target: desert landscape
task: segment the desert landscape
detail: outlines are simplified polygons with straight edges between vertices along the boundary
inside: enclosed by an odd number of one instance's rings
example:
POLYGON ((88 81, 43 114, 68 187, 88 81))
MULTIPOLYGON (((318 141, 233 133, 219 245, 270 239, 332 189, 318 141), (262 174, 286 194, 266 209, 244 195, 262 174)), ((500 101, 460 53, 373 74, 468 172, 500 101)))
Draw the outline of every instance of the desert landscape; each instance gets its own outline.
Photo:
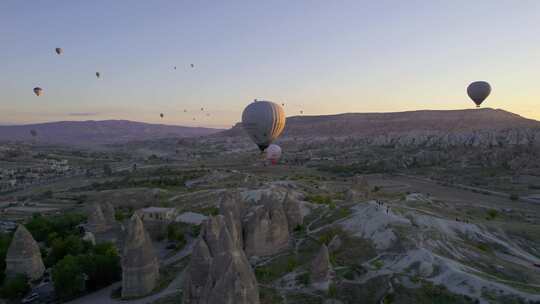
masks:
POLYGON ((369 303, 529 303, 540 301, 540 200, 539 152, 540 142, 540 122, 523 118, 510 112, 487 109, 449 112, 409 112, 372 115, 364 114, 288 118, 286 130, 277 143, 287 151, 276 166, 262 161, 246 134, 238 127, 196 137, 167 137, 110 144, 107 132, 93 148, 45 144, 16 137, 2 145, 2 161, 11 169, 3 170, 2 223, 6 234, 23 222, 41 249, 41 259, 52 278, 33 283, 31 288, 44 299, 66 300, 70 303, 180 303, 215 303, 224 296, 234 303, 351 303, 360 298, 369 303), (107 280, 81 286, 58 285, 56 278, 62 275, 75 282, 82 273, 69 271, 65 257, 97 253, 77 253, 79 245, 63 244, 74 239, 98 245, 111 243, 116 263, 107 280), (344 127, 331 133, 309 132, 333 124, 344 127), (138 268, 129 271, 129 259, 139 259, 134 264, 156 269, 149 273, 138 268), (446 122, 432 128, 439 115, 447 117, 446 122), (52 168, 57 162, 66 167, 59 171, 52 168), (57 221, 69 225, 59 228, 57 221), (66 273, 58 273, 63 265, 66 273))

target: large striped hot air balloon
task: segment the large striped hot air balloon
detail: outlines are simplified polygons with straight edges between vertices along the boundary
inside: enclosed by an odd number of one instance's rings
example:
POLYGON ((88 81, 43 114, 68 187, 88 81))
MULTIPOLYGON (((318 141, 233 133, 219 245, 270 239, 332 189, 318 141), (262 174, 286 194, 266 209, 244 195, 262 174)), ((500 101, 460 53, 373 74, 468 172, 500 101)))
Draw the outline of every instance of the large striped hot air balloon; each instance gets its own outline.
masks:
POLYGON ((284 129, 286 120, 284 111, 281 106, 270 101, 258 101, 256 100, 247 106, 242 113, 242 124, 248 135, 257 145, 261 151, 264 151, 273 141, 277 139, 284 129))

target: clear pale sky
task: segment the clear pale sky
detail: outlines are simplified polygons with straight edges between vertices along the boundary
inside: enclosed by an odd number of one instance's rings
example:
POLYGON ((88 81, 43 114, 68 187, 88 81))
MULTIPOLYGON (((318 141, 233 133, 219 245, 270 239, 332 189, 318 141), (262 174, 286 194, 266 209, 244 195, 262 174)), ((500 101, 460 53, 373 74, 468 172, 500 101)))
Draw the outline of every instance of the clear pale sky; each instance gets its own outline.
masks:
POLYGON ((424 109, 451 109, 474 108, 465 92, 467 84, 475 80, 487 80, 493 85, 492 95, 483 103, 485 107, 502 108, 530 118, 540 119, 540 1, 507 0, 396 1, 326 0, 241 1, 55 0, 1 0, 0 5, 0 124, 17 124, 60 120, 121 119, 183 125, 227 127, 239 121, 243 107, 257 97, 284 104, 287 116, 298 115, 301 109, 307 115, 352 112, 385 112, 424 109), (36 97, 31 90, 36 86, 44 88, 44 96, 36 97), (64 48, 64 55, 58 57, 53 50, 57 47, 64 48), (210 113, 209 117, 200 113, 201 106, 210 113), (102 79, 96 79, 95 71, 101 72, 102 79), (162 121, 159 117, 160 111, 166 115, 162 121))

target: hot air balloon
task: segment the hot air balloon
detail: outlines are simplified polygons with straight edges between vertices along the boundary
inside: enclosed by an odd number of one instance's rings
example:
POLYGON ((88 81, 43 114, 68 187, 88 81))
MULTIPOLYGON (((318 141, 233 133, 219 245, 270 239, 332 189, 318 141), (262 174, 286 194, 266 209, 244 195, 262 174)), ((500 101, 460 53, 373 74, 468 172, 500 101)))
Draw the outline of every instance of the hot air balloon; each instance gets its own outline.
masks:
POLYGON ((61 48, 55 48, 55 52, 59 55, 62 55, 63 53, 63 49, 61 48))
POLYGON ((164 114, 162 113, 160 113, 160 117, 163 118, 164 116, 164 114))
POLYGON ((98 79, 100 78, 100 74, 101 73, 97 72, 95 74, 98 79))
POLYGON ((36 96, 41 96, 43 93, 43 89, 39 87, 35 87, 33 90, 33 92, 34 92, 36 96))
POLYGON ((270 144, 266 150, 265 149, 266 155, 266 160, 270 161, 271 163, 275 165, 279 160, 281 156, 282 152, 281 147, 275 144, 270 144))
POLYGON ((184 113, 187 113, 187 111, 188 110, 184 109, 184 113))
POLYGON ((178 69, 176 68, 178 67, 174 66, 174 70, 178 69))
POLYGON ((258 146, 261 151, 264 151, 273 141, 279 137, 285 127, 285 114, 282 108, 277 104, 270 101, 257 101, 248 105, 244 110, 242 114, 242 124, 249 136, 258 146))
POLYGON ((300 114, 303 114, 303 110, 300 110, 300 114))
POLYGON ((284 103, 281 104, 283 108, 285 105, 284 103))
POLYGON ((193 68, 195 67, 194 64, 190 64, 190 67, 193 68))
POLYGON ((204 111, 204 108, 202 106, 200 110, 203 111, 204 111))
POLYGON ((32 137, 36 137, 37 136, 37 132, 33 129, 29 131, 31 132, 30 133, 32 137))
POLYGON ((481 107, 480 106, 485 99, 490 95, 491 91, 491 87, 489 83, 484 81, 477 81, 470 84, 467 89, 467 93, 469 97, 473 100, 477 107, 481 107))

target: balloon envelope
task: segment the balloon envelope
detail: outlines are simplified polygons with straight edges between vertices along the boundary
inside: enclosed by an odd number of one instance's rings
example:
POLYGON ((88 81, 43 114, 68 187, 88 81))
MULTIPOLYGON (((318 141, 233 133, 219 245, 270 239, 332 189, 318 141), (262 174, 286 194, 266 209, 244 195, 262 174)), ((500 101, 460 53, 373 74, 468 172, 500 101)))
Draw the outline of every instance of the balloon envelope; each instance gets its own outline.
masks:
POLYGON ((280 159, 282 152, 282 151, 281 147, 275 144, 270 144, 266 150, 266 159, 270 161, 274 164, 280 159))
POLYGON ((476 104, 478 108, 486 98, 490 95, 491 91, 491 87, 489 83, 484 81, 477 81, 470 84, 467 89, 467 93, 469 97, 473 100, 475 104, 476 104))
POLYGON ((100 78, 100 74, 101 73, 97 72, 95 74, 97 78, 100 78))
POLYGON ((285 127, 285 114, 281 106, 270 101, 257 101, 248 105, 244 110, 242 114, 242 124, 248 135, 258 146, 261 151, 263 151, 281 134, 285 127))
POLYGON ((164 114, 162 113, 160 113, 160 117, 163 118, 164 116, 164 114))
POLYGON ((63 54, 63 49, 61 48, 55 48, 55 52, 59 55, 63 54))
POLYGON ((33 92, 34 92, 36 96, 41 96, 43 93, 43 89, 39 87, 35 87, 33 90, 33 92))

